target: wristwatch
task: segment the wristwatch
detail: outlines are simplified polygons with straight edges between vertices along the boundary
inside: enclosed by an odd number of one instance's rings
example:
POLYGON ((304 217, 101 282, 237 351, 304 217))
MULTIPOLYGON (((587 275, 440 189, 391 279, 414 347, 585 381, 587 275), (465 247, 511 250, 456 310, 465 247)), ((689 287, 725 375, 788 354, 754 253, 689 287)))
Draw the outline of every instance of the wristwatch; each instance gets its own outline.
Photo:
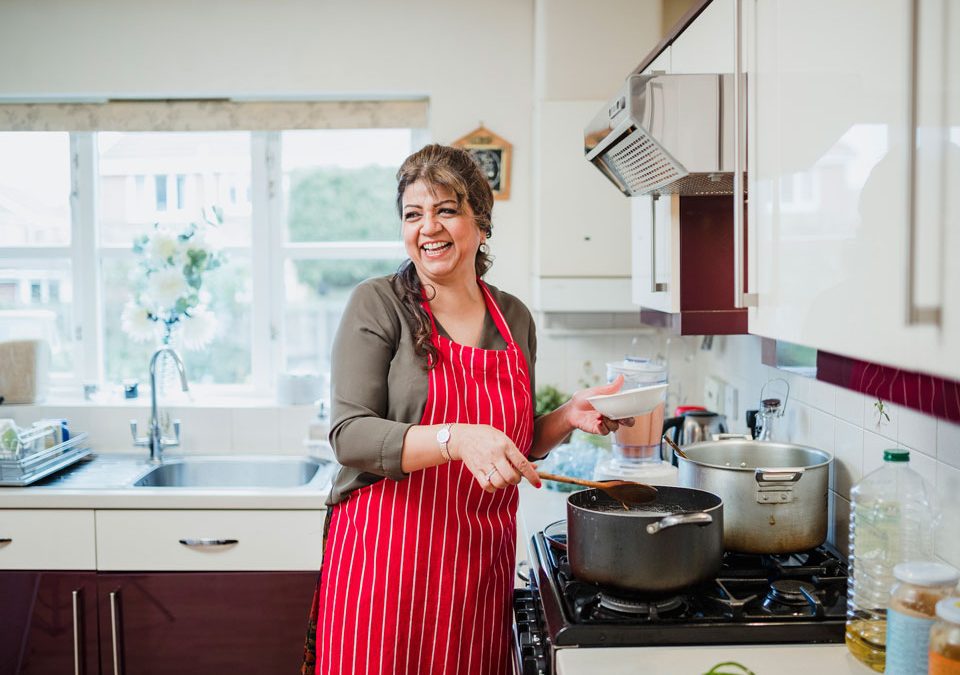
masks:
POLYGON ((436 439, 439 445, 441 455, 447 462, 451 461, 448 444, 451 436, 450 430, 452 426, 452 423, 446 423, 437 431, 436 439))

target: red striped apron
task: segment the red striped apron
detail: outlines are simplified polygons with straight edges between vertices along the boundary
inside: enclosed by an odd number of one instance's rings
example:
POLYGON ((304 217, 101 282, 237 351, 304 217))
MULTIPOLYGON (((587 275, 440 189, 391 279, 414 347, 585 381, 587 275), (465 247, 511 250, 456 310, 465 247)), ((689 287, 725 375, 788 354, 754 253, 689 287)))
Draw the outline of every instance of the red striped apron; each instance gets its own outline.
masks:
MULTIPOLYGON (((403 675, 452 674, 505 675, 510 669, 510 624, 516 541, 517 490, 514 485, 491 494, 484 492, 462 462, 456 461, 411 473, 403 482, 386 479, 351 493, 346 501, 334 506, 318 596, 319 614, 316 645, 317 675, 403 675)), ((533 430, 533 410, 528 366, 488 288, 480 282, 487 309, 508 346, 505 350, 487 350, 461 345, 439 335, 428 302, 423 303, 433 325, 432 341, 439 351, 438 364, 429 371, 429 392, 420 424, 456 423, 488 424, 505 432, 525 455, 529 452, 533 430)))

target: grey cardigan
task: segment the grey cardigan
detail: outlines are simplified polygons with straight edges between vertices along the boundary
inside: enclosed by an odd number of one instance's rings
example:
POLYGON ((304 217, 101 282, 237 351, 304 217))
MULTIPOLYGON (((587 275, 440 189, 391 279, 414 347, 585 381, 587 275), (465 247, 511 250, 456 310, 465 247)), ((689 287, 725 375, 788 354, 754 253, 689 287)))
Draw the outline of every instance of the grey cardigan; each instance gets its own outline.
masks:
MULTIPOLYGON (((420 423, 426 404, 429 380, 424 358, 414 353, 413 320, 394 290, 390 277, 380 277, 361 282, 350 296, 334 341, 332 357, 332 415, 329 439, 341 467, 334 481, 326 504, 331 505, 341 501, 352 491, 384 479, 402 480, 407 477, 401 468, 402 446, 407 429, 420 423)), ((536 349, 535 326, 529 310, 515 297, 487 284, 490 292, 505 318, 513 338, 525 356, 530 374, 530 392, 534 391, 534 369, 536 349)), ((479 346, 484 349, 504 349, 507 345, 487 312, 479 346)), ((438 322, 437 331, 448 337, 438 322)))

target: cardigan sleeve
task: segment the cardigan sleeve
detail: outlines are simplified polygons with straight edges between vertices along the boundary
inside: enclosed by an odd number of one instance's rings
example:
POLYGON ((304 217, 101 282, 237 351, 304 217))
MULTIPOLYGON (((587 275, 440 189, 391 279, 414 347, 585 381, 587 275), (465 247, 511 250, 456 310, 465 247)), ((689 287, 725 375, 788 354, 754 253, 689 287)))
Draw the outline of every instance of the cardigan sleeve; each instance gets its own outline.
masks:
POLYGON ((340 464, 363 472, 400 480, 407 477, 400 466, 404 436, 412 424, 388 419, 389 400, 388 379, 391 364, 397 353, 402 330, 400 317, 392 303, 380 293, 384 291, 372 283, 362 283, 352 293, 344 312, 334 341, 332 353, 332 415, 329 441, 340 464))

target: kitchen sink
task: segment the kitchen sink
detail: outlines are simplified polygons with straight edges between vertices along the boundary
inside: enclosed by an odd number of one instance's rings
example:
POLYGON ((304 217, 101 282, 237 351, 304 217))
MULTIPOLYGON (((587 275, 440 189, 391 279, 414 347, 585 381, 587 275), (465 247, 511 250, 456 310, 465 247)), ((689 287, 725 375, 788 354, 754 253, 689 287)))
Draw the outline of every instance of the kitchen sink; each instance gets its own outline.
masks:
POLYGON ((152 469, 133 483, 133 487, 194 488, 278 488, 304 486, 313 480, 321 468, 330 465, 327 461, 296 457, 264 456, 236 457, 193 457, 164 460, 164 463, 152 469))

